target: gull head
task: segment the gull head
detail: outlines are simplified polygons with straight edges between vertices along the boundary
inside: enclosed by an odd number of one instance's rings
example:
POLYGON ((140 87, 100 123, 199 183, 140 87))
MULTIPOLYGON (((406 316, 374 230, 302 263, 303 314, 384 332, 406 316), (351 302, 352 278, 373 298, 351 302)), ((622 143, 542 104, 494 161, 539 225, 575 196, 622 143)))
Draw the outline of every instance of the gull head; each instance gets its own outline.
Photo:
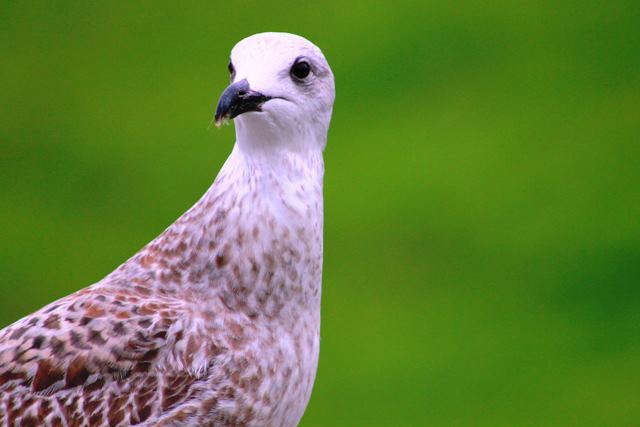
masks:
POLYGON ((234 118, 238 145, 243 149, 256 151, 297 150, 312 148, 324 149, 335 96, 334 76, 321 50, 303 37, 286 33, 261 33, 242 39, 232 50, 229 65, 231 84, 222 93, 216 110, 215 121, 217 126, 234 118))

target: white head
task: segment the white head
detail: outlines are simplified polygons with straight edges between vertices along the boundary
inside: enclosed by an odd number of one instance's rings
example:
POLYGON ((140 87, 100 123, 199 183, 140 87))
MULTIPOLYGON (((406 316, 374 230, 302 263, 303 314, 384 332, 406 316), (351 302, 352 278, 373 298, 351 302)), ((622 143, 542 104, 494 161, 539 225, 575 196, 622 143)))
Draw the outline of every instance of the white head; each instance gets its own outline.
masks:
POLYGON ((276 152, 280 150, 295 151, 315 148, 320 150, 324 148, 335 96, 334 77, 324 56, 318 47, 302 37, 285 33, 260 33, 241 40, 232 50, 229 66, 232 84, 222 93, 216 112, 216 124, 235 118, 237 142, 242 150, 276 152))

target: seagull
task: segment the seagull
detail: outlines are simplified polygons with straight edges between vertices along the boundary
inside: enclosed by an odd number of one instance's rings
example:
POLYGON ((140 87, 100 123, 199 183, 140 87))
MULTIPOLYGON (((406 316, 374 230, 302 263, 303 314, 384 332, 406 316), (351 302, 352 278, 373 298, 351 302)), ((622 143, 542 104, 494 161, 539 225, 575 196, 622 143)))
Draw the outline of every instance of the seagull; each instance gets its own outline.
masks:
POLYGON ((318 365, 323 241, 323 156, 335 95, 334 76, 321 50, 303 37, 285 33, 261 33, 243 39, 233 47, 229 64, 231 83, 222 93, 215 113, 216 126, 234 120, 237 142, 210 188, 201 199, 160 235, 99 282, 52 303, 0 331, 0 426, 294 426, 299 423, 310 397, 318 365))

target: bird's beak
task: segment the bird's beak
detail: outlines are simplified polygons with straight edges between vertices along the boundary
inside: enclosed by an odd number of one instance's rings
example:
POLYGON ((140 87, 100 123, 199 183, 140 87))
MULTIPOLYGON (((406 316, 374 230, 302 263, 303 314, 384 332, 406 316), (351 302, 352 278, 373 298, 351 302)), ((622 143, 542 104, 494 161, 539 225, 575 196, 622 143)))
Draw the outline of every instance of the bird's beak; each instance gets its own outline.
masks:
POLYGON ((216 109, 215 118, 215 122, 216 126, 220 126, 221 124, 230 120, 245 112, 260 111, 263 104, 271 98, 259 92, 251 90, 247 80, 243 79, 227 87, 223 92, 220 98, 216 109))

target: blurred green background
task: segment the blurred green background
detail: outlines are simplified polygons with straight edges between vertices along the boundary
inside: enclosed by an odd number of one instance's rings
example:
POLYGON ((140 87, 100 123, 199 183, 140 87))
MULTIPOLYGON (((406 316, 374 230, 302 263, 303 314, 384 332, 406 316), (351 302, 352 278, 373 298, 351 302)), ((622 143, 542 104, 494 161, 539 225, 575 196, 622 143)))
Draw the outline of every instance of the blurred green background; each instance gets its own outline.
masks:
POLYGON ((302 34, 321 46, 336 75, 337 97, 326 155, 325 264, 321 358, 315 389, 302 426, 628 426, 640 424, 640 2, 583 2, 252 2, 180 3, 168 2, 1 2, 0 11, 0 322, 3 326, 49 302, 100 279, 154 237, 198 199, 212 181, 233 145, 233 127, 209 128, 217 97, 228 83, 227 56, 234 43, 252 33, 277 30, 302 34))

